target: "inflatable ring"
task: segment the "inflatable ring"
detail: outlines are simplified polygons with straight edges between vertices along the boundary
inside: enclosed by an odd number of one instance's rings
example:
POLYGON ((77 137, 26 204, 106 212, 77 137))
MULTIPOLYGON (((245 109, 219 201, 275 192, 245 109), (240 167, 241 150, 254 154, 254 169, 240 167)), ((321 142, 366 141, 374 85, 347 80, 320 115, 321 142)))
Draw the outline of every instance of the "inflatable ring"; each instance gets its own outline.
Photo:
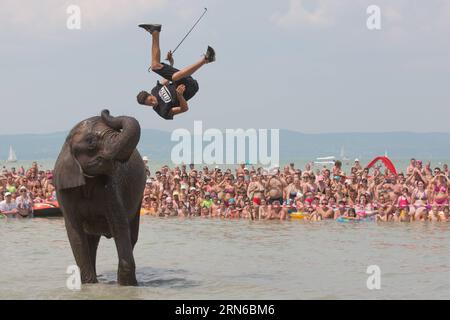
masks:
POLYGON ((292 219, 301 220, 305 219, 306 215, 302 212, 294 212, 290 214, 289 213, 289 217, 292 219))

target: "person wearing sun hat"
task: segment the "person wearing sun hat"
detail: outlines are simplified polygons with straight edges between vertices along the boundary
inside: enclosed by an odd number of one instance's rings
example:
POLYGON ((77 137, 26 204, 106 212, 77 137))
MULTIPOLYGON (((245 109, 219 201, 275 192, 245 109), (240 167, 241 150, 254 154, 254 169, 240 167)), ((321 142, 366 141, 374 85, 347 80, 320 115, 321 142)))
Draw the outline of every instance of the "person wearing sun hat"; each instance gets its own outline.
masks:
POLYGON ((18 213, 21 217, 29 217, 31 218, 33 214, 33 201, 29 195, 29 193, 26 187, 22 185, 19 189, 20 196, 16 198, 16 202, 18 213))

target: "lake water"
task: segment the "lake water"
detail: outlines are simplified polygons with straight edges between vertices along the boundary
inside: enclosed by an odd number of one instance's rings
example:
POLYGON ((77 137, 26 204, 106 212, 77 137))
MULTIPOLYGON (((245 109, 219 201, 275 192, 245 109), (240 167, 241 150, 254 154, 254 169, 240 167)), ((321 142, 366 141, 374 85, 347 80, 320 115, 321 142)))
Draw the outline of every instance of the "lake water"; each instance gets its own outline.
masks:
POLYGON ((171 219, 143 217, 140 228, 140 238, 135 249, 139 287, 119 287, 116 282, 117 256, 113 240, 101 239, 97 268, 100 284, 83 286, 80 292, 71 291, 66 288, 66 268, 74 263, 62 218, 25 220, 0 220, 0 299, 367 299, 450 299, 450 224, 436 223, 386 224, 368 223, 340 223, 329 221, 315 223, 298 221, 274 222, 229 221, 202 219, 171 219), (365 284, 369 276, 366 272, 369 265, 378 265, 381 271, 381 290, 369 290, 365 284))

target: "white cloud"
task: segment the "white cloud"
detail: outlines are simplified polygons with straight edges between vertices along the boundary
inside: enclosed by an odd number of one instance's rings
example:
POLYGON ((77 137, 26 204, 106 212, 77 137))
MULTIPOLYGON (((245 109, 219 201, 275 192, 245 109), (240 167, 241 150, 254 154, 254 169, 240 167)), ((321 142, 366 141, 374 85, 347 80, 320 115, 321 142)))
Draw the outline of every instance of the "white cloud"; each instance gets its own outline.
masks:
POLYGON ((286 28, 294 28, 300 26, 315 26, 321 27, 330 25, 332 23, 334 16, 332 8, 335 6, 323 0, 312 1, 302 0, 289 0, 289 7, 286 13, 281 13, 278 12, 272 15, 271 20, 281 27, 286 28))

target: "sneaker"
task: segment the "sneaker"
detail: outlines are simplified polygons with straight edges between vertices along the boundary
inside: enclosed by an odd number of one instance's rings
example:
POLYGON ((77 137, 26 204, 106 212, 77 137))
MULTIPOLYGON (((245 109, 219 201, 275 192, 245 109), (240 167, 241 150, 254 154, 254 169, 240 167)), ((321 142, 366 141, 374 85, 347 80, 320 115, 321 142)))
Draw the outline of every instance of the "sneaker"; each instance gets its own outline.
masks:
POLYGON ((162 25, 160 24, 140 24, 139 27, 140 27, 147 31, 151 34, 155 31, 161 32, 162 25))
POLYGON ((209 63, 214 62, 216 60, 215 53, 214 49, 212 47, 208 46, 207 51, 204 57, 208 64, 209 63))

